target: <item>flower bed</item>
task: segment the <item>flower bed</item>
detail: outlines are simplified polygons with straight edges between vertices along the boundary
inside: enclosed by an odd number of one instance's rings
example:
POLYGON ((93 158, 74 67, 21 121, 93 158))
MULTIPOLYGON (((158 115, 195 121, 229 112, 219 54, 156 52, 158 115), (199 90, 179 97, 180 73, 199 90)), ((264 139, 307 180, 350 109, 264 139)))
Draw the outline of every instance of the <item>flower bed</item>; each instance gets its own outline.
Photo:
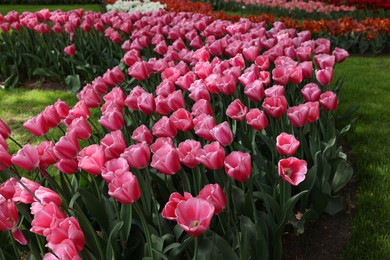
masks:
POLYGON ((115 4, 110 4, 106 5, 106 8, 108 12, 113 11, 122 12, 126 12, 130 13, 138 11, 142 13, 147 12, 151 12, 156 11, 160 9, 164 9, 166 7, 165 6, 156 1, 153 2, 148 0, 144 1, 123 1, 119 0, 114 3, 115 4))
MULTIPOLYGON (((0 121, 1 184, 0 189, 0 229, 7 231, 23 246, 1 249, 11 258, 26 251, 38 258, 47 253, 44 259, 67 258, 139 258, 146 257, 179 259, 183 257, 210 258, 220 255, 229 259, 281 259, 281 238, 289 224, 298 233, 303 232, 305 222, 315 219, 324 211, 332 215, 342 209, 342 198, 336 194, 352 177, 352 169, 336 140, 350 128, 336 129, 334 113, 338 106, 339 83, 331 81, 335 65, 348 57, 348 52, 339 48, 332 49, 328 39, 312 39, 309 31, 298 32, 277 21, 268 29, 266 23, 254 23, 247 19, 232 22, 194 13, 157 12, 144 14, 111 12, 98 17, 91 13, 77 15, 53 13, 47 19, 70 17, 59 26, 64 30, 71 24, 86 28, 88 20, 91 28, 105 26, 105 36, 125 51, 120 63, 85 85, 78 95, 79 102, 72 108, 60 100, 26 122, 23 126, 37 137, 45 137, 52 128, 60 127, 65 135, 58 140, 47 140, 36 146, 22 145, 15 155, 8 154, 7 145, 12 132, 4 122, 0 121), (97 122, 89 118, 92 109, 100 110, 101 116, 97 122), (34 181, 17 177, 23 168, 34 181)), ((83 55, 84 49, 76 45, 65 50, 68 55, 83 55)))

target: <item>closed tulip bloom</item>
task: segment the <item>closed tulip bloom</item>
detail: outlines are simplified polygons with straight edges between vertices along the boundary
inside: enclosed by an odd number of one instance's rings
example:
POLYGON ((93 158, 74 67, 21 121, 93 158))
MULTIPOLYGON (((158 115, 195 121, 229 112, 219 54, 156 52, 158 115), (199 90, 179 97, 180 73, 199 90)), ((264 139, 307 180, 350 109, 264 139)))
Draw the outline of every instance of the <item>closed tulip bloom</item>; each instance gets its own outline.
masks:
POLYGON ((333 51, 332 54, 335 58, 335 62, 340 63, 344 61, 345 59, 349 57, 349 53, 345 50, 341 48, 336 47, 333 51))
POLYGON ((4 146, 0 145, 0 170, 5 170, 5 168, 9 168, 12 164, 12 160, 11 162, 12 157, 8 152, 8 151, 4 146))
POLYGON ((43 186, 38 186, 40 187, 36 190, 35 190, 34 194, 39 200, 42 205, 48 204, 51 202, 55 203, 58 206, 62 205, 61 204, 61 199, 60 195, 52 190, 47 188, 43 186))
POLYGON ((178 150, 179 154, 180 162, 186 166, 190 168, 195 168, 198 164, 198 162, 196 158, 197 156, 198 150, 201 149, 201 143, 197 141, 193 140, 186 140, 183 142, 179 143, 177 150, 178 150))
POLYGON ((112 109, 112 110, 104 112, 101 117, 98 121, 103 127, 111 131, 114 131, 122 129, 124 125, 124 120, 122 112, 118 109, 112 109))
POLYGON ((190 92, 189 96, 192 100, 197 101, 202 99, 209 100, 210 100, 210 92, 208 91, 206 86, 203 80, 201 79, 194 81, 194 83, 192 83, 188 90, 190 92))
POLYGON ((263 105, 262 105, 266 113, 275 118, 280 118, 287 109, 287 102, 284 96, 274 96, 272 97, 266 97, 264 100, 263 105))
POLYGON ((307 79, 311 78, 311 77, 313 73, 313 63, 310 61, 305 61, 298 64, 298 65, 302 70, 302 75, 303 79, 307 79))
POLYGON ((46 134, 49 130, 49 128, 47 122, 43 116, 42 114, 38 114, 38 115, 30 119, 23 124, 24 128, 26 129, 34 135, 37 136, 42 136, 46 134))
POLYGON ((166 144, 170 145, 172 147, 174 146, 172 138, 168 137, 160 137, 156 139, 155 142, 150 145, 150 149, 152 153, 156 153, 158 149, 159 149, 166 144))
POLYGON ((178 225, 185 229, 183 230, 193 237, 197 237, 206 231, 209 227, 212 218, 214 214, 214 206, 205 200, 200 198, 194 198, 194 197, 187 200, 179 202, 175 210, 176 218, 178 225))
POLYGON ((109 68, 103 75, 103 77, 102 77, 106 84, 110 86, 114 86, 118 84, 123 82, 125 78, 125 75, 118 66, 117 66, 110 70, 109 68))
POLYGON ((55 145, 54 150, 55 155, 60 159, 71 159, 76 158, 78 153, 80 150, 80 146, 76 136, 74 133, 67 133, 67 134, 59 139, 55 145))
POLYGON ((131 204, 138 200, 140 198, 141 194, 141 193, 137 179, 131 172, 128 171, 120 175, 112 180, 108 185, 109 190, 108 193, 109 195, 123 204, 131 204))
POLYGON ((78 167, 93 175, 97 175, 101 174, 102 167, 103 167, 106 161, 106 159, 103 146, 97 145, 98 144, 95 144, 88 146, 81 150, 79 156, 77 157, 78 161, 78 167))
POLYGON ((8 150, 8 145, 6 141, 2 135, 0 135, 0 146, 3 147, 7 152, 8 150))
POLYGON ((90 115, 90 111, 88 107, 87 106, 84 101, 80 101, 75 104, 75 105, 69 112, 69 114, 76 118, 85 117, 83 118, 88 119, 90 115))
POLYGON ((113 88, 111 88, 113 89, 102 98, 107 102, 111 102, 110 101, 114 102, 114 101, 118 104, 119 108, 123 108, 124 104, 125 97, 124 94, 123 90, 119 87, 117 86, 113 88))
POLYGON ((290 158, 280 160, 278 163, 278 172, 281 177, 286 181, 292 185, 296 186, 304 180, 307 172, 307 165, 306 161, 298 159, 294 157, 290 157, 290 158))
POLYGON ((35 200, 35 198, 31 195, 35 193, 35 192, 41 185, 38 183, 30 180, 24 177, 23 176, 20 180, 20 184, 19 181, 14 187, 15 191, 12 199, 17 203, 32 204, 35 200))
POLYGON ((159 137, 169 137, 174 138, 177 134, 177 129, 173 123, 167 116, 163 116, 161 119, 156 122, 152 128, 152 132, 154 136, 159 137))
POLYGON ((320 69, 324 69, 328 67, 332 67, 333 68, 335 64, 335 56, 327 54, 319 54, 314 56, 314 61, 318 68, 319 67, 320 69))
POLYGON ((276 142, 276 148, 280 155, 286 156, 290 156, 296 153, 297 150, 300 144, 300 143, 293 135, 283 132, 277 137, 276 142))
POLYGON ((165 144, 157 150, 154 154, 152 158, 151 167, 155 168, 158 171, 164 174, 168 175, 172 175, 176 173, 180 170, 180 160, 179 153, 176 148, 175 148, 168 144, 165 144))
POLYGON ((303 61, 309 61, 312 53, 312 48, 308 46, 301 46, 296 49, 296 56, 298 60, 302 62, 303 61))
POLYGON ((215 210, 215 214, 217 215, 222 212, 222 211, 225 207, 227 202, 227 200, 226 196, 221 187, 219 184, 208 184, 204 186, 204 187, 199 193, 197 197, 203 199, 207 201, 214 206, 215 210))
POLYGON ((208 141, 214 141, 214 137, 212 136, 210 131, 214 128, 216 124, 213 116, 204 114, 201 114, 193 119, 194 127, 195 134, 199 136, 208 141))
POLYGON ((138 86, 136 86, 131 90, 129 94, 126 98, 124 102, 124 106, 125 105, 131 109, 134 110, 139 110, 137 99, 142 93, 146 93, 146 92, 142 87, 138 86))
POLYGON ((246 112, 247 114, 248 109, 239 99, 235 99, 227 108, 226 111, 226 115, 235 120, 240 121, 244 120, 245 118, 246 112))
POLYGON ((57 158, 54 152, 54 148, 55 144, 51 141, 44 141, 36 147, 39 155, 39 166, 41 169, 45 169, 56 162, 57 158))
POLYGON ((50 229, 51 224, 60 219, 65 219, 66 217, 65 213, 64 213, 56 203, 52 202, 43 205, 38 202, 34 202, 31 208, 34 210, 32 210, 34 217, 31 223, 31 227, 30 231, 40 235, 43 235, 44 230, 50 229))
POLYGON ((55 167, 61 171, 62 173, 69 174, 73 174, 77 172, 79 168, 78 167, 78 160, 75 158, 71 158, 73 159, 60 159, 55 165, 55 167))
POLYGON ((228 122, 226 121, 222 123, 215 126, 210 132, 214 139, 224 146, 230 145, 233 141, 234 136, 233 135, 231 128, 228 122))
POLYGON ((192 130, 194 126, 193 122, 193 118, 190 112, 184 109, 184 108, 180 108, 173 113, 172 114, 169 119, 174 124, 178 131, 187 132, 192 130))
POLYGON ((0 119, 0 136, 1 134, 3 138, 6 139, 10 136, 11 132, 11 131, 7 124, 5 124, 5 122, 0 119))
POLYGON ((184 90, 188 90, 192 83, 194 83, 197 78, 196 74, 193 72, 191 71, 178 78, 175 83, 178 86, 182 89, 184 90))
POLYGON ((66 102, 59 99, 54 103, 55 110, 56 108, 57 113, 61 119, 63 119, 67 117, 70 109, 66 102))
POLYGON ((94 91, 99 95, 103 95, 107 92, 108 86, 107 84, 102 77, 98 77, 94 79, 91 84, 93 88, 94 91))
POLYGON ((294 127, 303 127, 308 121, 308 115, 309 111, 308 107, 304 104, 299 104, 301 105, 291 107, 287 109, 287 116, 289 120, 294 127))
POLYGON ((175 192, 170 195, 169 200, 164 207, 162 211, 162 217, 163 217, 170 220, 176 220, 176 215, 175 211, 178 203, 182 202, 180 201, 185 201, 193 197, 192 196, 190 193, 186 192, 184 192, 184 196, 177 192, 175 192))
POLYGON ((156 107, 155 99, 152 93, 142 93, 137 99, 138 108, 145 114, 148 115, 152 114, 155 111, 156 107))
POLYGON ((269 88, 265 89, 265 96, 268 97, 280 96, 284 96, 284 92, 285 92, 284 86, 280 85, 275 85, 269 88))
POLYGON ((258 56, 255 60, 255 64, 263 71, 269 70, 268 69, 270 65, 270 61, 268 57, 262 55, 258 56))
POLYGON ((332 111, 337 109, 338 105, 338 98, 336 94, 334 92, 330 91, 326 91, 320 95, 320 97, 319 101, 322 107, 327 111, 332 111))
POLYGON ((250 109, 246 115, 246 120, 248 125, 257 130, 261 130, 266 128, 267 127, 269 122, 268 121, 266 114, 262 110, 255 108, 251 109, 250 109))
POLYGON ((132 66, 128 68, 128 74, 137 80, 141 81, 142 80, 148 79, 150 74, 150 70, 147 63, 144 61, 136 61, 132 66))
POLYGON ((120 158, 115 158, 108 161, 107 161, 102 169, 102 173, 101 174, 104 180, 108 183, 109 183, 115 178, 127 171, 129 171, 130 167, 126 159, 122 157, 118 157, 120 158))
POLYGON ((205 166, 207 168, 212 170, 216 170, 222 167, 223 167, 225 156, 225 151, 223 147, 221 146, 219 142, 216 141, 211 143, 204 146, 203 149, 199 149, 197 157, 198 162, 205 166))
POLYGON ((19 184, 15 178, 10 178, 0 184, 0 195, 4 197, 6 199, 13 199, 15 192, 15 186, 19 184))
POLYGON ((55 245, 52 246, 51 250, 52 250, 54 254, 48 253, 44 256, 43 260, 50 260, 65 259, 80 260, 82 259, 79 255, 75 245, 71 240, 65 240, 59 244, 55 245))
POLYGON ((305 100, 308 101, 312 101, 312 102, 320 100, 319 99, 321 94, 321 90, 316 83, 310 83, 308 84, 307 84, 301 89, 301 93, 305 100))
POLYGON ((227 175, 236 180, 240 182, 243 182, 247 180, 250 176, 252 169, 251 157, 250 154, 241 152, 239 151, 234 151, 224 158, 224 165, 225 171, 227 175))
POLYGON ((122 133, 119 129, 110 133, 106 134, 104 138, 100 141, 101 147, 102 145, 107 160, 111 160, 111 159, 119 157, 122 152, 126 149, 126 144, 122 133))
POLYGON ((64 48, 64 50, 65 54, 69 56, 73 56, 75 54, 76 50, 74 44, 72 44, 67 46, 64 48))
POLYGON ((12 232, 13 238, 21 244, 26 246, 27 242, 27 241, 23 234, 19 229, 18 227, 19 217, 15 202, 14 201, 10 199, 5 199, 1 194, 0 196, 0 229, 1 231, 5 231, 9 230, 12 232))
POLYGON ((171 110, 174 111, 184 107, 185 103, 182 91, 180 89, 169 94, 167 98, 168 100, 168 105, 171 110))
POLYGON ((132 50, 127 51, 123 57, 122 60, 127 66, 132 66, 135 62, 140 61, 141 61, 141 59, 138 51, 134 49, 130 49, 132 50))
POLYGON ((276 67, 276 68, 272 70, 272 78, 276 84, 283 85, 287 85, 291 72, 289 68, 284 66, 282 67, 276 67))
POLYGON ((68 127, 68 132, 70 133, 74 133, 74 136, 75 134, 77 138, 84 140, 88 139, 92 134, 92 129, 91 127, 86 120, 82 117, 81 118, 77 118, 72 121, 72 122, 68 127))
POLYGON ((38 167, 39 165, 39 154, 37 149, 29 144, 27 144, 17 152, 17 154, 13 156, 11 160, 13 164, 14 164, 28 171, 30 171, 38 167))
POLYGON ((264 89, 264 83, 260 80, 255 80, 254 82, 250 83, 245 86, 244 91, 245 95, 251 99, 252 101, 257 102, 263 99, 265 94, 264 89))
POLYGON ((171 109, 168 104, 168 97, 164 97, 160 95, 158 96, 156 96, 155 101, 156 105, 156 109, 155 112, 161 115, 168 115, 171 111, 171 109))
POLYGON ((250 46, 245 48, 243 48, 242 52, 244 57, 247 61, 251 62, 256 61, 254 60, 258 57, 259 51, 259 47, 257 46, 250 46))
POLYGON ((175 91, 175 84, 170 81, 162 81, 156 88, 155 93, 157 96, 160 95, 164 97, 168 97, 167 96, 175 91))
POLYGON ((333 76, 333 68, 331 67, 327 67, 327 68, 316 71, 316 78, 319 83, 323 86, 327 86, 328 85, 332 82, 333 76))
POLYGON ((135 141, 135 142, 140 143, 144 141, 148 144, 154 143, 153 142, 153 136, 151 132, 146 126, 142 124, 134 130, 131 138, 135 141))
POLYGON ((309 110, 308 117, 308 121, 312 123, 313 122, 317 121, 319 119, 320 115, 319 102, 317 101, 313 102, 309 102, 305 103, 309 110))
POLYGON ((145 168, 149 164, 150 156, 150 150, 146 142, 142 142, 142 143, 135 144, 128 147, 121 155, 121 157, 125 158, 127 160, 130 167, 137 169, 145 168))
POLYGON ((213 115, 213 111, 211 105, 209 101, 205 99, 200 99, 194 103, 191 109, 192 113, 193 116, 196 117, 199 115, 204 114, 212 116, 213 115))
POLYGON ((52 105, 48 106, 47 106, 41 114, 46 121, 47 125, 49 128, 53 128, 57 126, 61 121, 61 119, 58 114, 56 108, 52 105))

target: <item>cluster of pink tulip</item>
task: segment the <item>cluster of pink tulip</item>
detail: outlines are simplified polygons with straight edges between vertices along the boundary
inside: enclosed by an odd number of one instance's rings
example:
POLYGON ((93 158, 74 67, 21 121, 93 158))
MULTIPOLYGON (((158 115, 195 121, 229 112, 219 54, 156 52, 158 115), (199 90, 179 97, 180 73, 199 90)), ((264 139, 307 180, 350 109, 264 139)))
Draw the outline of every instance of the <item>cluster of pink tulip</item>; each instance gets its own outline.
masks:
POLYGON ((250 0, 238 1, 234 1, 236 2, 242 3, 246 5, 254 5, 259 6, 279 8, 289 10, 291 11, 296 10, 302 10, 309 13, 316 12, 324 13, 337 12, 341 11, 348 12, 356 10, 356 6, 338 5, 326 4, 322 2, 309 0, 310 1, 296 0, 289 1, 283 0, 270 1, 268 0, 250 0))
MULTIPOLYGON (((238 128, 242 128, 241 135, 250 135, 254 148, 260 135, 269 135, 274 145, 270 153, 274 153, 278 171, 266 174, 274 174, 295 187, 304 181, 308 166, 304 158, 292 157, 301 146, 294 135, 307 124, 316 124, 322 111, 334 111, 338 105, 337 95, 329 90, 335 63, 344 61, 349 56, 345 50, 337 48, 331 53, 329 39, 310 40, 310 32, 284 28, 283 23, 277 22, 268 31, 264 23, 253 23, 245 18, 236 23, 218 20, 199 14, 157 12, 146 14, 107 13, 99 17, 92 13, 81 14, 76 12, 70 14, 42 11, 29 18, 28 14, 20 16, 20 22, 31 19, 37 22, 49 20, 54 22, 53 30, 60 25, 70 34, 78 25, 86 31, 94 27, 99 30, 109 25, 104 34, 118 44, 124 33, 131 33, 129 39, 123 42, 122 47, 126 52, 120 65, 111 69, 85 86, 78 96, 79 102, 71 108, 64 102, 59 100, 25 123, 24 127, 36 136, 45 136, 49 129, 64 124, 67 128, 65 135, 55 142, 45 141, 37 146, 25 145, 14 155, 9 155, 6 140, 10 134, 9 128, 0 119, 0 169, 17 166, 29 171, 38 168, 44 176, 48 174, 45 169, 53 165, 65 174, 78 174, 81 169, 95 178, 102 177, 108 184, 108 195, 123 204, 132 204, 143 196, 138 177, 130 171, 137 172, 141 169, 147 169, 145 174, 180 175, 196 168, 208 173, 224 168, 230 184, 236 181, 244 185, 254 174, 252 166, 254 150, 248 152, 252 147, 243 148, 238 128), (105 131, 104 137, 96 143, 90 123, 90 109, 100 108, 101 116, 98 121, 105 131), (82 148, 79 140, 89 140, 94 143, 82 148)), ((16 195, 3 195, 3 190, 14 189, 29 197, 34 216, 32 231, 45 236, 49 242, 47 246, 60 258, 66 254, 78 253, 84 245, 82 232, 75 219, 66 217, 60 209, 60 197, 53 192, 43 193, 44 187, 30 186, 23 178, 24 188, 12 179, 1 185, 0 194, 1 207, 8 205, 14 209, 0 214, 0 221, 10 219, 2 230, 12 230, 17 241, 28 242, 19 238, 17 226, 18 218, 14 203, 16 195)), ((225 207, 228 188, 209 181, 202 182, 204 186, 191 191, 200 193, 195 198, 183 188, 184 196, 177 192, 172 193, 162 212, 164 219, 175 220, 189 235, 197 237, 208 229, 213 215, 221 213, 225 207)), ((73 56, 75 50, 70 47, 64 51, 73 56)), ((9 15, 3 18, 8 22, 13 22, 9 15)), ((31 21, 29 27, 38 30, 31 21)))

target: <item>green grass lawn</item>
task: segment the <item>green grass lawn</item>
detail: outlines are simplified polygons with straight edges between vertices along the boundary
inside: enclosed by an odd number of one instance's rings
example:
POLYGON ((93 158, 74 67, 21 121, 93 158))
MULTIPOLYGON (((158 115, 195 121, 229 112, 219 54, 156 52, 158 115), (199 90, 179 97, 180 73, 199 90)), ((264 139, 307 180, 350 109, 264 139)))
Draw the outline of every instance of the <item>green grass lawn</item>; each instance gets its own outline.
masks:
POLYGON ((57 10, 59 9, 63 11, 68 11, 82 8, 86 11, 89 11, 88 10, 97 12, 102 11, 102 5, 92 4, 88 4, 84 5, 0 5, 0 13, 4 15, 13 10, 17 11, 21 13, 25 11, 35 12, 46 8, 50 10, 51 11, 57 10))
POLYGON ((389 72, 390 62, 390 57, 351 57, 343 63, 336 66, 335 77, 342 77, 345 81, 340 101, 342 111, 350 106, 361 106, 355 115, 358 119, 352 132, 348 133, 347 138, 349 144, 352 148, 352 152, 355 158, 359 183, 357 198, 356 213, 353 218, 351 242, 344 252, 343 259, 390 259, 390 159, 390 116, 388 112, 390 108, 390 76, 389 72))

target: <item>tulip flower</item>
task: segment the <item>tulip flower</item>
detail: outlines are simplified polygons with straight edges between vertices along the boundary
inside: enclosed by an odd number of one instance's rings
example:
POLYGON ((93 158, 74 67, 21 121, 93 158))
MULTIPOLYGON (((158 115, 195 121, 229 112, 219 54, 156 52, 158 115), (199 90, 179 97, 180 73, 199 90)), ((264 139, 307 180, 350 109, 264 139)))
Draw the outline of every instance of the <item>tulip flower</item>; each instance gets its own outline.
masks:
POLYGON ((257 130, 261 130, 266 128, 267 127, 269 122, 268 121, 266 114, 262 110, 255 108, 251 109, 250 109, 246 115, 246 120, 248 125, 257 130))
POLYGON ((169 200, 164 207, 162 211, 162 217, 163 217, 170 220, 176 220, 176 215, 175 211, 177 207, 177 204, 181 202, 181 201, 185 201, 193 197, 192 196, 190 193, 186 192, 184 192, 184 196, 183 196, 177 192, 175 192, 170 195, 169 200))
POLYGON ((276 147, 279 154, 286 156, 290 156, 294 154, 297 150, 300 144, 300 142, 292 135, 284 132, 277 136, 276 141, 276 147))
POLYGON ((252 169, 251 157, 250 154, 241 152, 239 151, 234 151, 224 158, 224 165, 225 171, 229 177, 230 177, 240 182, 243 182, 247 180, 250 176, 252 169))
POLYGON ((137 169, 145 168, 149 164, 150 154, 150 150, 146 142, 140 142, 142 143, 135 144, 128 147, 121 155, 121 157, 125 158, 127 161, 130 167, 137 169))
POLYGON ((71 159, 76 158, 77 154, 80 150, 80 146, 76 136, 74 133, 68 133, 64 136, 63 136, 58 140, 53 149, 56 156, 60 159, 71 159))
POLYGON ((67 117, 70 109, 66 102, 59 99, 54 103, 53 107, 54 106, 55 108, 57 113, 61 119, 63 119, 67 117))
POLYGON ((49 127, 46 120, 45 119, 42 114, 38 114, 38 115, 30 119, 23 124, 24 128, 25 128, 33 134, 33 135, 38 136, 42 136, 46 134, 49 130, 49 127))
POLYGON ((58 220, 65 219, 66 217, 65 213, 64 213, 56 203, 52 202, 43 205, 38 202, 34 202, 33 204, 32 202, 32 213, 34 217, 31 223, 31 227, 30 231, 40 235, 43 235, 44 231, 48 229, 50 229, 50 227, 54 222, 58 220))
POLYGON ((221 146, 219 142, 216 141, 211 143, 204 146, 203 149, 199 149, 197 157, 198 162, 202 164, 207 168, 213 170, 219 169, 223 166, 225 157, 225 151, 223 147, 221 146))
POLYGON ((293 106, 287 109, 287 116, 289 120, 294 127, 303 127, 308 121, 308 117, 309 109, 305 104, 301 104, 297 106, 293 106))
POLYGON ((201 149, 201 145, 199 141, 191 140, 187 139, 179 144, 177 149, 179 153, 180 162, 190 168, 195 168, 198 164, 196 157, 199 149, 201 149))
POLYGON ((57 158, 53 150, 55 145, 53 142, 49 141, 44 141, 36 147, 39 155, 39 166, 41 169, 45 169, 56 162, 57 158))
POLYGON ((0 135, 5 139, 6 139, 10 136, 11 132, 11 131, 7 124, 5 124, 5 122, 0 119, 0 135))
POLYGON ((11 161, 16 165, 28 171, 30 171, 38 167, 39 165, 39 154, 37 149, 29 144, 27 144, 17 152, 17 154, 12 157, 11 161))
POLYGON ((330 91, 326 91, 320 95, 320 97, 319 101, 322 107, 327 111, 331 111, 337 109, 338 105, 338 98, 336 94, 334 92, 330 91))
POLYGON ((228 122, 226 121, 222 123, 215 126, 210 132, 214 139, 224 146, 230 145, 233 141, 234 136, 233 135, 231 128, 228 122))
POLYGON ((64 50, 65 54, 69 56, 73 56, 75 54, 76 50, 74 44, 72 44, 67 46, 64 48, 64 50))
POLYGON ((27 240, 23 234, 18 227, 19 217, 15 202, 14 201, 10 199, 5 199, 1 194, 0 197, 0 230, 3 231, 10 230, 12 233, 13 238, 20 243, 20 244, 25 245, 27 244, 27 240))
POLYGON ((193 122, 193 118, 190 112, 184 109, 184 108, 180 108, 173 113, 172 114, 169 119, 174 125, 177 129, 178 130, 183 132, 187 132, 193 129, 194 125, 193 122))
POLYGON ((178 152, 176 148, 173 147, 169 144, 165 144, 159 148, 153 155, 152 157, 152 161, 150 165, 158 171, 164 174, 168 175, 172 175, 176 173, 180 170, 181 165, 180 164, 180 157, 178 152))
POLYGON ((226 115, 233 119, 239 121, 243 121, 241 120, 245 119, 245 116, 248 110, 248 108, 244 105, 242 103, 239 99, 235 99, 227 108, 226 111, 226 115))
POLYGON ((274 96, 272 97, 266 97, 264 100, 263 105, 262 105, 266 113, 275 118, 280 118, 287 109, 287 102, 284 96, 274 96))
POLYGON ((12 200, 18 203, 30 204, 34 202, 35 198, 31 195, 35 193, 35 192, 41 185, 38 183, 30 180, 24 177, 22 177, 19 184, 19 181, 14 187, 14 192, 15 190, 12 200))
POLYGON ((309 111, 308 116, 308 121, 312 123, 313 122, 317 121, 319 119, 320 115, 319 102, 317 101, 313 102, 308 102, 304 104, 307 106, 309 111))
POLYGON ((12 157, 8 152, 8 148, 7 150, 4 146, 0 145, 0 170, 5 170, 3 169, 8 168, 12 165, 12 160, 11 162, 12 157))
POLYGON ((140 143, 144 141, 148 144, 151 144, 153 141, 153 137, 151 132, 146 126, 142 124, 134 130, 131 138, 135 141, 135 142, 140 143))
POLYGON ((290 158, 280 160, 278 163, 278 172, 281 177, 286 181, 292 185, 296 186, 304 180, 307 172, 307 165, 306 161, 298 159, 294 157, 290 157, 290 158))
POLYGON ((156 122, 152 128, 152 132, 154 136, 159 137, 169 137, 174 138, 177 134, 177 129, 173 123, 167 116, 163 116, 160 120, 156 122))
POLYGON ((120 175, 116 175, 108 185, 108 190, 109 188, 108 194, 115 199, 124 204, 131 204, 140 199, 141 193, 137 179, 131 172, 127 171, 120 175))
POLYGON ((222 211, 225 207, 227 202, 227 200, 226 196, 221 187, 219 184, 208 184, 203 187, 203 188, 199 193, 197 197, 203 199, 207 201, 214 206, 215 210, 215 214, 217 215, 222 212, 222 211))
POLYGON ((321 94, 321 90, 316 83, 308 83, 301 89, 301 93, 305 100, 308 101, 313 101, 311 102, 318 101, 319 99, 321 94))
POLYGON ((97 175, 101 174, 102 167, 103 167, 106 161, 106 159, 103 146, 95 144, 88 146, 81 150, 78 157, 77 156, 78 162, 78 167, 93 175, 97 175))
POLYGON ((78 160, 75 158, 71 158, 73 159, 60 159, 55 165, 55 167, 61 171, 62 173, 69 174, 73 174, 77 172, 78 170, 78 160))

